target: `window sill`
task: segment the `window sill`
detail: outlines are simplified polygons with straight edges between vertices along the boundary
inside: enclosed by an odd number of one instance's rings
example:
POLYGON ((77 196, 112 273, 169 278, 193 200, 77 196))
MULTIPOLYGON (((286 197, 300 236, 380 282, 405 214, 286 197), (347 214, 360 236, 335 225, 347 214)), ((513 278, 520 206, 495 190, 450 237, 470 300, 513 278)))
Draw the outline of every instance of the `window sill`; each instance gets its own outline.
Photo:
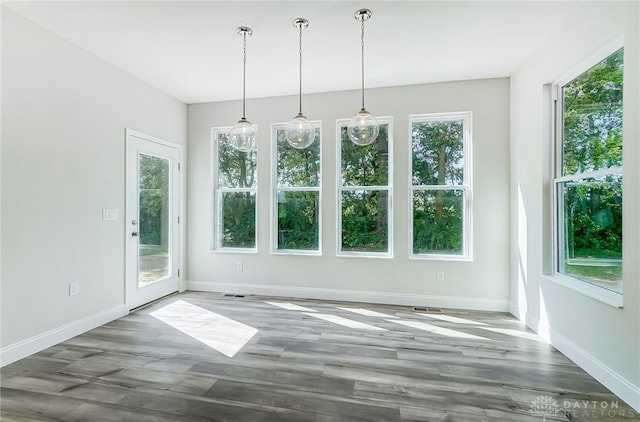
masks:
POLYGON ((336 254, 336 257, 341 258, 372 258, 391 259, 395 257, 391 253, 383 252, 378 253, 370 252, 357 252, 340 252, 336 254))
POLYGON ((474 258, 458 255, 447 255, 425 254, 414 254, 409 256, 409 260, 418 260, 441 261, 449 261, 468 262, 472 262, 474 258))
POLYGON ((623 295, 615 292, 610 291, 601 287, 595 286, 583 281, 578 280, 561 274, 556 274, 552 275, 543 275, 543 279, 596 300, 616 308, 623 308, 623 295))
POLYGON ((307 256, 322 256, 322 252, 321 251, 313 250, 305 250, 285 249, 280 249, 276 250, 272 250, 271 253, 273 255, 286 255, 307 256))
POLYGON ((214 253, 230 253, 249 254, 254 254, 258 253, 256 248, 217 248, 219 249, 214 249, 209 251, 209 252, 214 253))

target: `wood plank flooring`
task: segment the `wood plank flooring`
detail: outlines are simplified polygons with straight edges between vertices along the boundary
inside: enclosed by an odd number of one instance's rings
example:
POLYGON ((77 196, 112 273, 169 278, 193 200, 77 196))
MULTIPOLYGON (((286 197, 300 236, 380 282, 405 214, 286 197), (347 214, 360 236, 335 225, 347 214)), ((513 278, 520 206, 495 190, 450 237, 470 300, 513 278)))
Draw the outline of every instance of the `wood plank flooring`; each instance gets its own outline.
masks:
POLYGON ((232 297, 210 293, 190 292, 171 296, 127 316, 7 366, 1 369, 1 420, 6 421, 272 421, 276 422, 425 421, 531 421, 554 420, 593 421, 639 421, 637 413, 551 346, 541 341, 510 315, 501 313, 449 310, 418 311, 407 307, 252 296, 232 297), (215 345, 240 342, 236 353, 215 345), (184 306, 177 316, 169 312, 178 300, 184 306), (168 325, 172 317, 180 318, 179 325, 168 325), (249 333, 244 337, 236 337, 239 332, 249 333))

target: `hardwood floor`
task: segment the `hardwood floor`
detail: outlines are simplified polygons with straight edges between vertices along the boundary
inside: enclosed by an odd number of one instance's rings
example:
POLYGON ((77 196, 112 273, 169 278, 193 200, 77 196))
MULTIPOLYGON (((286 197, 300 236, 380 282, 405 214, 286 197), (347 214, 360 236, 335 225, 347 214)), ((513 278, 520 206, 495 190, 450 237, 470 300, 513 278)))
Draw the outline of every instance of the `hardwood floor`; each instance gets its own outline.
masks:
POLYGON ((422 421, 531 421, 554 420, 592 421, 601 420, 630 421, 640 419, 632 409, 552 347, 541 341, 509 314, 451 310, 416 310, 406 307, 251 296, 232 297, 208 293, 188 292, 163 299, 134 313, 7 366, 1 369, 1 416, 3 421, 273 421, 277 422, 422 421))

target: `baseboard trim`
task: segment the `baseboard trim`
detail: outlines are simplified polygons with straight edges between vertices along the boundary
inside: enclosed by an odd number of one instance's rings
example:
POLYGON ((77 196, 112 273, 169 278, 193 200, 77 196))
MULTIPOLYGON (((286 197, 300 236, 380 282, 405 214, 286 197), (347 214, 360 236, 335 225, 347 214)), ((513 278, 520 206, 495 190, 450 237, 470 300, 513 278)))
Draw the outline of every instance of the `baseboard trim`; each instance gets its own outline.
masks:
POLYGON ((26 357, 83 333, 126 315, 128 313, 124 304, 123 304, 72 322, 13 344, 0 349, 0 367, 4 366, 26 357))
POLYGON ((610 390, 638 412, 640 412, 640 386, 636 386, 624 377, 610 368, 602 362, 592 355, 527 312, 525 321, 526 325, 537 333, 567 357, 610 390))
POLYGON ((463 297, 438 296, 368 291, 364 291, 333 289, 273 285, 253 284, 242 284, 218 282, 187 281, 187 290, 244 294, 251 294, 287 297, 371 303, 407 306, 420 306, 459 309, 505 312, 509 311, 509 300, 482 299, 463 297))

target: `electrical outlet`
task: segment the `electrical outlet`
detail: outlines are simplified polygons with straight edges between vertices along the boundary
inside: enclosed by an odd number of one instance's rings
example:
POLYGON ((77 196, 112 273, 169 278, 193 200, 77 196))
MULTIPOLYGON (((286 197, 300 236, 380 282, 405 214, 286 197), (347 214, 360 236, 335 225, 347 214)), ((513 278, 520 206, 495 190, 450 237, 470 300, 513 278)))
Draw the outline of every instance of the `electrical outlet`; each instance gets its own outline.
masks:
POLYGON ((73 282, 69 283, 69 296, 74 296, 79 294, 79 282, 73 282))
POLYGON ((436 274, 436 281, 440 282, 444 282, 445 280, 445 273, 442 271, 437 271, 436 274))
POLYGON ((236 268, 237 272, 243 272, 243 262, 239 261, 238 263, 237 261, 236 268))
POLYGON ((103 209, 102 212, 102 217, 103 221, 114 221, 118 220, 118 209, 103 209))

